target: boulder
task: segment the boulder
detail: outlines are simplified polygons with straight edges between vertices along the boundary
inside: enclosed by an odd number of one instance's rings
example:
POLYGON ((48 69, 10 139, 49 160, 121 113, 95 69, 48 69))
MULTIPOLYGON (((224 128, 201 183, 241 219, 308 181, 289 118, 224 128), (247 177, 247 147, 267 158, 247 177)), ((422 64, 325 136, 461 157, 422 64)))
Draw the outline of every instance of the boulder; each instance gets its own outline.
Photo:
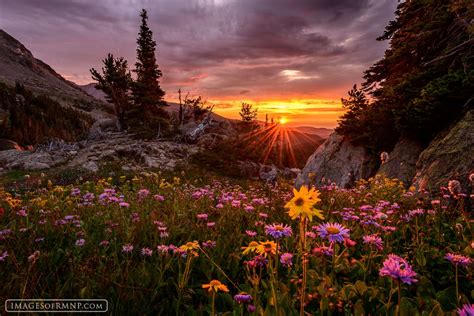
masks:
POLYGON ((388 161, 382 164, 376 174, 383 174, 390 178, 395 178, 402 181, 407 187, 411 184, 416 172, 416 164, 419 156, 423 149, 423 146, 417 142, 403 137, 395 146, 393 150, 388 155, 388 161))
POLYGON ((259 172, 259 178, 267 183, 272 183, 276 182, 278 175, 278 169, 273 165, 262 165, 259 172))
POLYGON ((434 192, 438 190, 440 186, 446 186, 448 181, 452 179, 459 180, 465 189, 468 185, 468 179, 469 173, 474 171, 474 110, 470 110, 460 120, 445 131, 437 136, 420 155, 416 165, 416 174, 413 183, 417 188, 434 192))
POLYGON ((376 170, 377 161, 372 157, 368 155, 362 146, 356 146, 350 143, 348 139, 343 136, 333 132, 329 137, 309 158, 301 173, 298 177, 295 184, 297 188, 304 184, 309 185, 313 184, 320 185, 327 181, 336 184, 341 187, 349 187, 353 185, 355 181, 361 178, 367 178, 373 175, 376 170))
POLYGON ((84 169, 91 172, 95 173, 99 171, 99 167, 97 163, 94 161, 88 161, 81 167, 84 169))

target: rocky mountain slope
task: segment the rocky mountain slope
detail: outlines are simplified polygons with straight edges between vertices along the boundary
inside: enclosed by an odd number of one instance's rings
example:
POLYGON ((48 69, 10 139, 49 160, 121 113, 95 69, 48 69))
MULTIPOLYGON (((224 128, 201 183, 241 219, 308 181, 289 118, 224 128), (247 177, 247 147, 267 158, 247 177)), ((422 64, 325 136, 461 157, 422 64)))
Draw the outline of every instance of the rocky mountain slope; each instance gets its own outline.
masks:
POLYGON ((55 97, 61 101, 66 101, 70 103, 76 102, 80 100, 88 102, 95 102, 98 100, 87 94, 75 84, 65 79, 44 62, 34 57, 32 53, 22 44, 12 36, 0 29, 0 81, 10 85, 15 85, 15 82, 19 82, 32 91, 37 93, 46 94, 51 97, 55 97))
POLYGON ((469 173, 474 172, 474 110, 471 109, 457 122, 439 134, 427 147, 405 138, 400 140, 389 154, 387 161, 382 164, 379 158, 368 155, 361 146, 354 146, 347 138, 334 133, 316 151, 308 160, 297 181, 297 186, 313 184, 320 185, 324 183, 334 183, 341 187, 350 187, 358 178, 367 178, 377 174, 384 174, 389 177, 396 178, 404 182, 407 186, 414 185, 418 188, 435 192, 450 179, 459 180, 463 186, 467 189, 469 173))

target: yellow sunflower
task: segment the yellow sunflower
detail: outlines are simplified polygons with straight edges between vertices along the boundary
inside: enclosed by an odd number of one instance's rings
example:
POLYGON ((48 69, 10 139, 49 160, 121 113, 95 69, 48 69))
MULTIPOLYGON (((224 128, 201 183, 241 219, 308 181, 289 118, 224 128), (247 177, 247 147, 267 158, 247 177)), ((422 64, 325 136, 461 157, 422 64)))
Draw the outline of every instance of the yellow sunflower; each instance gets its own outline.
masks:
POLYGON ((196 241, 192 242, 188 242, 185 244, 179 247, 182 250, 187 252, 191 252, 197 250, 199 247, 199 243, 196 241))
POLYGON ((271 254, 275 255, 277 252, 277 244, 273 241, 268 241, 268 240, 264 242, 260 242, 258 246, 256 251, 261 255, 267 256, 265 255, 270 254, 271 254))
POLYGON ((202 287, 204 289, 208 289, 208 292, 212 292, 217 293, 218 291, 229 292, 229 290, 226 285, 222 283, 218 280, 211 280, 209 284, 203 284, 202 287))
POLYGON ((293 219, 295 219, 301 215, 301 219, 308 218, 311 222, 313 216, 323 219, 322 211, 314 208, 314 205, 321 201, 320 197, 319 199, 320 192, 313 188, 309 190, 307 186, 302 186, 299 191, 293 188, 294 197, 285 205, 285 208, 289 209, 288 215, 293 219))
POLYGON ((260 246, 258 242, 254 241, 251 241, 247 247, 242 247, 244 255, 249 253, 258 251, 259 246, 260 246))

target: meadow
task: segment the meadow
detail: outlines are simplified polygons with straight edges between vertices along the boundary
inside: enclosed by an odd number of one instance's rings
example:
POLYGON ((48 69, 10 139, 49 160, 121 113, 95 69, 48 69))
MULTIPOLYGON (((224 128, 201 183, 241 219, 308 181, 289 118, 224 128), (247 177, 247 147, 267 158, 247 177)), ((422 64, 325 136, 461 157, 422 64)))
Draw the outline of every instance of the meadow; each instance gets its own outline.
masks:
POLYGON ((428 192, 417 192, 412 188, 406 191, 399 181, 379 176, 358 183, 354 189, 342 189, 330 184, 317 188, 295 190, 290 183, 283 181, 270 185, 257 182, 238 181, 216 176, 192 177, 184 172, 169 176, 151 172, 135 176, 120 176, 58 185, 46 177, 40 177, 23 189, 0 188, 0 305, 8 298, 107 298, 111 314, 222 315, 472 315, 474 295, 472 260, 474 243, 468 204, 471 192, 460 192, 458 183, 452 181, 435 196, 428 192))

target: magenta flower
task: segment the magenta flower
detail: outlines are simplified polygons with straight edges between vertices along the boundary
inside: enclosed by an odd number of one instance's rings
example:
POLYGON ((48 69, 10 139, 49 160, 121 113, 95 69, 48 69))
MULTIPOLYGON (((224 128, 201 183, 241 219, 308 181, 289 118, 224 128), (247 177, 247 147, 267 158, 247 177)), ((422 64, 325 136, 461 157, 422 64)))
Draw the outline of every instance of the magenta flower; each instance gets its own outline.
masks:
POLYGON ((368 244, 370 246, 374 246, 380 251, 384 250, 383 249, 383 242, 381 238, 375 234, 371 235, 363 236, 363 240, 364 244, 368 244))
POLYGON ((321 238, 329 240, 331 242, 336 242, 340 243, 344 242, 344 238, 349 238, 349 232, 350 230, 346 228, 342 225, 338 223, 326 223, 319 225, 316 229, 318 233, 318 234, 321 238))
POLYGON ((216 242, 214 241, 209 240, 207 241, 202 243, 202 246, 206 248, 212 248, 216 247, 216 242))
POLYGON ((170 247, 166 245, 159 245, 156 247, 158 252, 165 254, 167 254, 170 249, 170 247))
POLYGON ((216 223, 214 222, 209 222, 206 224, 208 228, 210 228, 214 227, 216 223))
POLYGON ((85 244, 85 240, 83 239, 78 239, 75 243, 76 246, 81 247, 85 244))
POLYGON ((119 206, 127 208, 131 205, 130 204, 126 202, 121 202, 120 201, 119 206))
POLYGON ((141 254, 144 256, 148 256, 148 257, 152 256, 153 252, 153 250, 149 248, 145 247, 141 249, 141 254))
POLYGON ((5 260, 8 256, 8 252, 6 251, 4 251, 0 256, 0 262, 4 262, 5 260))
POLYGON ((464 304, 461 308, 457 310, 459 316, 473 316, 474 314, 474 304, 464 304))
POLYGON ((245 211, 247 212, 251 212, 255 210, 255 209, 252 205, 249 205, 245 206, 245 211))
POLYGON ((108 240, 103 240, 98 244, 101 246, 107 247, 110 243, 108 240))
POLYGON ((270 236, 276 239, 279 239, 283 237, 290 237, 292 234, 292 230, 290 226, 282 224, 272 224, 270 225, 266 225, 265 228, 265 233, 270 236))
POLYGON ((453 264, 457 266, 461 266, 465 267, 471 264, 472 262, 471 258, 457 254, 451 253, 449 253, 444 257, 448 260, 453 264))
POLYGON ((127 245, 123 245, 122 248, 122 252, 127 253, 131 253, 133 251, 134 247, 134 246, 130 244, 125 244, 127 245))
POLYGON ((202 214, 197 214, 197 219, 202 220, 207 220, 208 218, 208 214, 204 213, 200 213, 202 214))
POLYGON ((255 231, 247 230, 245 232, 247 236, 251 237, 255 237, 257 234, 255 231))
POLYGON ((157 201, 164 201, 164 197, 161 195, 157 194, 152 197, 157 201))
POLYGON ((292 266, 292 261, 293 255, 290 253, 283 253, 280 257, 280 261, 282 265, 289 267, 292 266))
POLYGON ((417 282, 418 280, 414 278, 418 275, 412 269, 408 262, 402 258, 394 254, 390 254, 387 259, 383 263, 383 267, 380 269, 379 274, 381 276, 388 276, 395 280, 402 281, 403 283, 410 284, 417 282))

